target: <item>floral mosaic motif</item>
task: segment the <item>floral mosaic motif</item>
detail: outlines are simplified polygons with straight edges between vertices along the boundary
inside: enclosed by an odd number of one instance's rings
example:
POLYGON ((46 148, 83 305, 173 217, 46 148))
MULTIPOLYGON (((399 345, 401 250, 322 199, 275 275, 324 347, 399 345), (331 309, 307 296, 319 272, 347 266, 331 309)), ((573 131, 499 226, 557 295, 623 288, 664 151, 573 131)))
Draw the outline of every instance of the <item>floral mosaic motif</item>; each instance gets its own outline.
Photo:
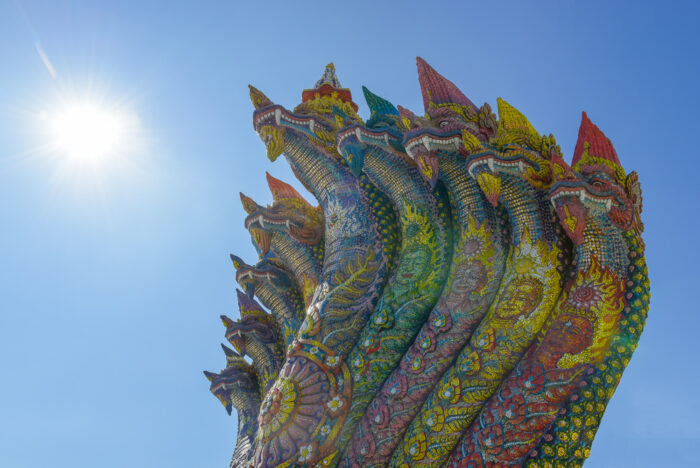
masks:
POLYGON ((302 92, 301 103, 289 111, 251 86, 254 125, 272 162, 283 156, 319 205, 308 202, 291 185, 267 175, 273 203, 264 207, 241 193, 246 225, 261 259, 248 263, 232 255, 237 272, 240 319, 221 316, 232 349, 225 346, 226 368, 219 373, 205 372, 211 391, 230 414, 235 408, 240 425, 230 467, 495 466, 581 466, 588 456, 603 414, 643 331, 649 303, 649 284, 644 256, 641 190, 637 173, 626 173, 610 140, 584 114, 570 165, 552 135, 541 135, 515 107, 498 97, 496 114, 488 103, 479 106, 419 57, 418 72, 425 113, 420 116, 362 88, 371 114, 364 122, 348 88, 343 88, 331 63, 315 86, 302 92))

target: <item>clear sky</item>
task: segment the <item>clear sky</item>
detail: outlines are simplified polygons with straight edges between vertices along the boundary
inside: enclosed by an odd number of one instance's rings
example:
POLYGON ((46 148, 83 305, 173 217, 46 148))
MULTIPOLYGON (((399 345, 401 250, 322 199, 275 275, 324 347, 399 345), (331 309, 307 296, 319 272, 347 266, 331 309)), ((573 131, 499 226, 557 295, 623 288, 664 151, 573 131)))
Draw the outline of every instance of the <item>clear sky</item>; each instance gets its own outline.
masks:
POLYGON ((294 179, 283 158, 270 164, 252 126, 247 84, 252 83, 275 101, 292 108, 332 60, 343 85, 352 89, 362 117, 369 116, 361 94, 361 84, 393 102, 423 113, 414 59, 419 54, 479 104, 501 96, 522 111, 541 133, 553 133, 570 159, 582 110, 612 139, 626 170, 638 170, 643 189, 645 236, 652 288, 651 311, 640 345, 605 416, 587 467, 689 466, 700 462, 694 452, 700 443, 698 383, 699 329, 697 180, 700 35, 698 2, 532 1, 470 2, 264 2, 0 1, 0 371, 0 467, 227 467, 237 426, 210 392, 201 371, 223 368, 221 313, 237 316, 234 272, 228 253, 255 261, 237 192, 241 191, 263 204, 272 200, 265 184, 265 171, 290 182, 294 179), (96 161, 71 158, 54 147, 49 123, 67 104, 87 99, 130 116, 126 145, 96 161))

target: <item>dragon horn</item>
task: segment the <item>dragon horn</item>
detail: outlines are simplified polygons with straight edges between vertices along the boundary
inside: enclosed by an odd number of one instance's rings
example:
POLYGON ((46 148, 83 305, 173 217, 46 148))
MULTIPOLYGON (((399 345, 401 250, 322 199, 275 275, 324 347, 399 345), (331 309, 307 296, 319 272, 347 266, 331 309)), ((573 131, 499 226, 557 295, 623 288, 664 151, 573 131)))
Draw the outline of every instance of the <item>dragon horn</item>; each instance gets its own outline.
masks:
POLYGON ((256 88, 251 85, 249 85, 250 98, 255 108, 255 109, 259 109, 274 104, 266 95, 256 88))
POLYGON ((259 205, 251 198, 245 195, 241 192, 239 192, 240 197, 243 207, 247 214, 251 214, 256 211, 259 207, 259 205))
POLYGON ((406 131, 407 131, 415 127, 415 122, 419 119, 413 112, 407 109, 398 104, 397 109, 401 118, 401 121, 406 131))
POLYGON ((498 132, 502 134, 512 132, 530 136, 537 138, 539 134, 524 115, 518 110, 506 101, 499 97, 497 98, 498 114, 499 119, 498 124, 498 132))
POLYGON ((205 370, 203 372, 205 376, 210 382, 215 382, 213 381, 220 377, 219 374, 211 372, 205 370))
MULTIPOLYGON (((231 319, 225 315, 221 315, 220 317, 225 327, 228 328, 234 324, 235 322, 231 319)), ((237 291, 239 291, 238 288, 237 291)))
POLYGON ((233 254, 230 254, 230 258, 232 262, 235 269, 237 270, 244 266, 248 265, 239 257, 233 254))
POLYGON ((609 161, 619 168, 620 164, 618 156, 611 142, 599 128, 594 124, 590 120, 585 112, 583 112, 581 124, 572 162, 572 167, 576 166, 586 152, 591 156, 609 161))
POLYGON ((227 358, 237 358, 241 356, 233 350, 229 348, 221 342, 221 346, 227 358))
POLYGON ((303 198, 292 186, 272 176, 266 171, 266 176, 269 188, 273 196, 273 201, 279 201, 280 199, 291 198, 298 199, 308 206, 311 207, 310 203, 303 198))
MULTIPOLYGON (((241 346, 241 354, 229 348, 222 343, 221 342, 221 346, 223 350, 226 355, 227 367, 234 366, 247 365, 247 362, 245 362, 242 355, 246 352, 245 344, 243 340, 240 340, 238 344, 241 346)), ((235 340, 232 344, 236 344, 235 340)))
POLYGON ((363 93, 368 106, 370 109, 372 115, 376 114, 381 115, 391 115, 398 116, 399 112, 394 105, 385 99, 373 93, 364 86, 362 86, 363 93))
POLYGON ((424 105, 426 111, 431 105, 436 106, 444 104, 456 104, 464 106, 471 107, 474 111, 478 111, 477 106, 460 91, 456 85, 441 75, 424 60, 420 57, 416 57, 418 73, 424 105))
POLYGON ((244 317, 251 314, 251 312, 264 312, 261 306, 253 299, 240 290, 236 289, 239 307, 239 310, 241 317, 244 317))

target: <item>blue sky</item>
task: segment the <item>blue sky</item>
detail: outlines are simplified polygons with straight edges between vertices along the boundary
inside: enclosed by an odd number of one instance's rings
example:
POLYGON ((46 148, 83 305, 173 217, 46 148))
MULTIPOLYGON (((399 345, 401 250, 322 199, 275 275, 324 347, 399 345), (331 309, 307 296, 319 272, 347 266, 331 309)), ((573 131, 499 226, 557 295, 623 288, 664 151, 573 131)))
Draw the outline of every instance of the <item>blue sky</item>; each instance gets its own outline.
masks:
POLYGON ((209 392, 201 369, 219 371, 223 366, 221 314, 237 315, 234 273, 228 253, 255 260, 238 197, 239 190, 263 204, 272 201, 265 185, 265 171, 290 182, 295 180, 283 159, 270 164, 252 126, 247 84, 252 83, 275 101, 292 108, 320 76, 326 63, 334 60, 341 83, 351 89, 366 119, 360 85, 420 114, 422 107, 414 56, 422 56, 477 103, 494 103, 499 95, 521 110, 541 133, 553 133, 570 159, 582 110, 613 140, 625 169, 639 171, 644 197, 645 237, 653 298, 645 333, 602 422, 588 466, 686 466, 698 462, 692 450, 700 444, 698 383, 698 282, 696 148, 700 86, 698 7, 695 2, 544 1, 540 2, 286 2, 96 2, 0 1, 0 367, 4 376, 0 391, 0 467, 227 467, 235 437, 235 422, 209 392), (100 163, 72 164, 48 146, 44 116, 67 101, 89 96, 130 111, 140 121, 129 150, 100 163), (53 67, 53 76, 37 51, 42 50, 53 67))

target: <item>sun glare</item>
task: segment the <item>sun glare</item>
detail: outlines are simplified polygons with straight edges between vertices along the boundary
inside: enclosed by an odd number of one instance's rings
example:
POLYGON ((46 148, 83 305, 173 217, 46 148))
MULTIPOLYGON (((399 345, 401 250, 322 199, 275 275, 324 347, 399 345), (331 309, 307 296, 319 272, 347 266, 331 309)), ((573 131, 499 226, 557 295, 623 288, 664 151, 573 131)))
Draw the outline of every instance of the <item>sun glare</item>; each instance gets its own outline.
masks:
POLYGON ((63 110, 44 116, 49 123, 55 148, 62 153, 72 158, 84 160, 97 160, 123 151, 128 130, 131 123, 126 115, 117 109, 111 109, 91 103, 90 102, 67 104, 63 110))

